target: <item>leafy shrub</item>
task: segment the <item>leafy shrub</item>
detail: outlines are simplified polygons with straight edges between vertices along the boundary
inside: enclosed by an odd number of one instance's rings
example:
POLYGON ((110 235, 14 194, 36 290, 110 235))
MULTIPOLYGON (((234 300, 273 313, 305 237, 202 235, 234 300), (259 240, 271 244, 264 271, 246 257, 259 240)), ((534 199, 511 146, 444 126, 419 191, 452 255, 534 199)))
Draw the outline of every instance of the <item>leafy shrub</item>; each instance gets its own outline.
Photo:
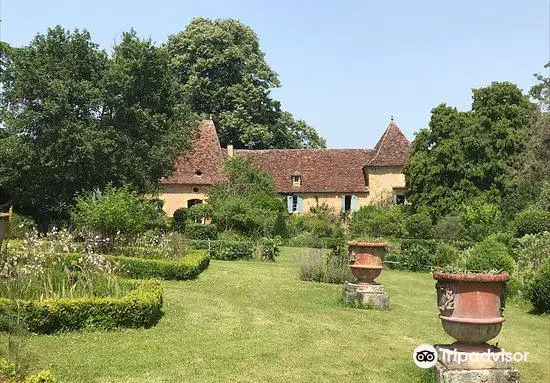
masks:
POLYGON ((456 216, 449 215, 443 217, 438 220, 435 226, 434 231, 434 236, 446 242, 453 242, 460 241, 461 239, 460 217, 456 216))
POLYGON ((493 236, 490 236, 473 246, 469 251, 465 266, 468 270, 479 272, 505 271, 511 274, 515 268, 515 263, 508 251, 507 247, 493 236))
POLYGON ((238 233, 222 234, 223 239, 209 241, 205 240, 189 240, 188 245, 192 248, 199 250, 209 250, 212 258, 220 260, 229 260, 248 259, 255 258, 261 260, 269 260, 274 261, 280 252, 280 238, 262 238, 255 240, 244 237, 238 233))
POLYGON ((319 249, 310 249, 308 254, 297 259, 299 266, 300 273, 299 276, 301 280, 310 281, 341 284, 347 281, 353 279, 347 260, 343 261, 342 259, 332 257, 330 253, 325 250, 319 249))
POLYGON ((435 266, 442 267, 450 265, 459 265, 462 260, 461 252, 453 246, 445 243, 437 243, 436 247, 435 260, 435 266))
POLYGON ((204 219, 212 219, 213 210, 211 205, 206 203, 200 203, 194 205, 188 209, 187 214, 188 218, 196 222, 201 221, 204 219))
POLYGON ((358 211, 354 212, 351 218, 349 229, 353 238, 357 238, 366 237, 370 238, 389 237, 394 237, 399 238, 403 237, 406 232, 404 214, 401 206, 384 206, 366 205, 361 207, 358 211))
POLYGON ((217 183, 210 187, 208 193, 208 199, 213 209, 212 216, 212 222, 226 230, 234 230, 255 237, 268 236, 272 234, 275 223, 280 216, 286 212, 285 206, 275 187, 275 182, 268 173, 253 167, 248 158, 237 156, 225 162, 223 166, 225 172, 229 177, 225 180, 217 183))
POLYGON ((401 245, 401 253, 399 261, 402 268, 412 271, 416 271, 427 270, 435 264, 436 242, 432 240, 404 240, 401 245))
POLYGON ((538 270, 541 266, 545 259, 550 258, 550 232, 544 232, 544 233, 533 235, 528 234, 518 240, 519 244, 516 248, 517 256, 517 264, 519 269, 524 270, 538 270))
POLYGON ((221 260, 227 260, 248 259, 252 258, 253 253, 255 246, 254 241, 246 241, 243 240, 239 241, 217 241, 216 246, 211 248, 211 253, 213 258, 221 260))
POLYGON ((518 240, 518 245, 513 249, 516 256, 517 267, 513 275, 513 278, 516 284, 516 291, 517 295, 523 298, 528 298, 529 289, 537 273, 545 259, 550 258, 550 232, 543 232, 545 233, 534 235, 526 235, 518 240))
POLYGON ((45 370, 40 372, 36 375, 32 375, 25 378, 23 382, 24 383, 55 383, 58 381, 57 380, 50 371, 45 370))
POLYGON ((227 230, 229 231, 224 231, 220 233, 219 232, 218 239, 220 241, 249 241, 250 237, 242 233, 235 231, 227 230))
POLYGON ((280 254, 280 238, 262 238, 257 241, 254 250, 255 257, 258 259, 263 260, 275 261, 276 257, 280 254))
POLYGON ((331 238, 330 237, 320 238, 314 236, 308 232, 304 232, 288 240, 288 246, 293 247, 321 248, 325 248, 329 247, 329 242, 330 244, 331 238))
POLYGON ((516 233, 519 238, 527 234, 536 234, 541 233, 545 231, 550 231, 550 212, 531 208, 523 211, 517 214, 515 220, 516 233))
POLYGON ((550 312, 550 258, 546 258, 542 264, 531 285, 529 289, 529 299, 535 309, 535 311, 541 313, 550 312))
POLYGON ((330 248, 331 252, 330 254, 333 261, 342 263, 342 262, 347 264, 349 259, 349 255, 347 241, 346 236, 343 230, 338 229, 335 233, 330 239, 328 243, 328 247, 330 248))
POLYGON ((193 223, 188 225, 187 224, 185 235, 186 233, 187 238, 192 239, 200 239, 202 240, 215 239, 218 237, 217 226, 214 224, 201 224, 193 223))
POLYGON ((480 240, 497 231, 501 224, 502 215, 497 204, 487 202, 481 197, 477 197, 462 205, 460 217, 460 224, 461 234, 463 238, 476 241, 480 240))
POLYGON ((400 262, 402 258, 401 249, 401 240, 394 240, 392 241, 388 241, 388 246, 387 251, 384 258, 384 267, 392 269, 404 269, 400 262))
POLYGON ((408 235, 409 238, 422 239, 429 239, 433 237, 433 227, 431 218, 428 214, 424 213, 418 213, 407 216, 405 223, 408 235))
POLYGON ((155 228, 164 225, 164 213, 158 210, 154 204, 141 198, 133 191, 127 187, 117 188, 109 186, 103 191, 96 191, 86 196, 76 198, 76 205, 71 217, 73 223, 79 231, 85 234, 91 233, 98 234, 102 237, 113 239, 119 234, 133 236, 148 229, 155 228))
POLYGON ((186 224, 188 217, 188 209, 184 207, 183 207, 174 211, 172 218, 171 225, 171 229, 180 233, 184 233, 185 232, 186 224))
POLYGON ((287 239, 291 236, 290 235, 286 222, 286 215, 280 214, 277 218, 274 224, 273 230, 272 232, 273 236, 287 239))
POLYGON ((5 358, 0 358, 0 382, 9 383, 14 383, 18 382, 27 383, 57 383, 57 379, 53 376, 51 372, 46 370, 41 371, 36 375, 32 375, 24 377, 20 377, 19 369, 16 364, 8 362, 5 358))
MULTIPOLYGON (((37 333, 51 333, 62 331, 76 330, 87 327, 111 328, 116 327, 141 327, 153 325, 161 316, 163 290, 159 281, 153 280, 135 282, 135 289, 125 296, 120 298, 67 298, 39 300, 25 300, 16 302, 20 311, 22 319, 27 325, 30 332, 37 333)), ((0 315, 4 315, 11 310, 14 302, 4 298, 0 298, 0 315)))
POLYGON ((32 218, 21 215, 13 212, 10 218, 9 225, 9 239, 23 239, 36 228, 35 222, 32 218))

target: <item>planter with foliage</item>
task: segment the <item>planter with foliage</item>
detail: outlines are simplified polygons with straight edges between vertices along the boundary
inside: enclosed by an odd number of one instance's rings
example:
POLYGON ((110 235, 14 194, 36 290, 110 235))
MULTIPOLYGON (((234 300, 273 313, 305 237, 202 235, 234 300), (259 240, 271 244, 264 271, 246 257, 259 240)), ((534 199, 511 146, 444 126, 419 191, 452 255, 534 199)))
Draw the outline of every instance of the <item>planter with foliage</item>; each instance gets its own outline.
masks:
POLYGON ((9 217, 10 219, 9 213, 0 213, 0 251, 2 248, 3 241, 7 231, 9 223, 9 217))
POLYGON ((481 345, 494 338, 499 334, 504 320, 502 313, 505 307, 506 289, 506 283, 509 279, 509 274, 515 267, 514 261, 508 253, 505 245, 499 242, 492 236, 472 247, 464 267, 441 270, 437 269, 433 272, 433 276, 437 281, 436 285, 439 314, 444 330, 451 336, 457 340, 457 344, 474 346, 481 345))
POLYGON ((499 334, 504 318, 502 314, 505 304, 506 283, 509 278, 508 273, 490 274, 454 274, 435 271, 432 276, 438 281, 436 285, 439 314, 444 329, 446 333, 457 340, 459 344, 476 345, 482 344, 494 338, 499 334))
POLYGON ((357 284, 375 284, 374 279, 380 275, 383 269, 384 257, 387 247, 387 243, 377 242, 369 242, 349 241, 348 246, 350 266, 352 273, 357 279, 357 284))

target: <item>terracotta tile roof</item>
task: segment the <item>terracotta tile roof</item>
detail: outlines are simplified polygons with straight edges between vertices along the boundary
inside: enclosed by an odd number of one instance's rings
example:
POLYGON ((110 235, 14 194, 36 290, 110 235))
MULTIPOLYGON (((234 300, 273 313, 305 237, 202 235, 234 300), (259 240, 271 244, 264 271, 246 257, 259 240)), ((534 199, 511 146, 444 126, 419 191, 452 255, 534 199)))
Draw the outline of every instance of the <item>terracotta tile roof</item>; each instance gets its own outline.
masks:
MULTIPOLYGON (((245 156, 251 159, 253 165, 268 172, 275 179, 277 191, 281 193, 300 192, 327 192, 348 193, 368 191, 363 167, 403 166, 408 158, 411 144, 392 120, 374 149, 300 149, 234 150, 234 156, 245 156), (292 186, 292 175, 301 175, 301 186, 292 186)), ((227 158, 227 149, 221 149, 214 124, 210 121, 205 121, 200 124, 192 150, 177 162, 175 173, 160 182, 164 184, 202 184, 209 185, 226 178, 221 169, 223 160, 227 158), (198 176, 197 171, 203 174, 198 176)))
POLYGON ((386 130, 378 142, 374 149, 375 153, 373 157, 365 163, 365 166, 370 167, 397 166, 404 166, 409 156, 411 143, 392 120, 386 130))
POLYGON ((253 165, 268 172, 275 179, 277 191, 281 193, 298 192, 339 192, 343 193, 364 192, 368 190, 362 169, 364 164, 372 158, 374 151, 367 149, 271 149, 267 150, 235 150, 235 156, 246 156, 250 158, 253 165), (301 176, 301 186, 292 186, 292 174, 301 176))
POLYGON ((215 127, 212 121, 202 121, 199 126, 194 139, 192 148, 186 155, 181 157, 176 164, 176 170, 169 176, 160 181, 164 184, 204 184, 209 185, 224 179, 224 175, 221 171, 222 163, 224 158, 215 127))

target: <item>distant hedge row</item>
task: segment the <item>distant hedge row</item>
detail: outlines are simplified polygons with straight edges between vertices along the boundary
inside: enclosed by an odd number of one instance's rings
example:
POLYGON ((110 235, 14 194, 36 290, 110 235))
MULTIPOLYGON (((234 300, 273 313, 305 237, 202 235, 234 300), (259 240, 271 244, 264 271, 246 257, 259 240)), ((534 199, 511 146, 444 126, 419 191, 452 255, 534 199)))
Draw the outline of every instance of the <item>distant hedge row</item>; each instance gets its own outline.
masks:
MULTIPOLYGON (((150 259, 134 257, 111 255, 104 255, 111 261, 118 263, 121 268, 120 275, 129 278, 137 279, 158 278, 168 280, 186 280, 195 278, 208 267, 210 260, 209 254, 205 251, 196 251, 187 253, 183 259, 150 259)), ((75 260, 84 256, 83 254, 61 254, 75 260)))
POLYGON ((188 246, 196 250, 207 250, 213 259, 222 260, 235 260, 242 259, 246 260, 254 258, 273 261, 278 256, 280 251, 279 246, 280 244, 278 239, 268 238, 262 238, 254 240, 250 239, 226 240, 187 240, 188 246))
MULTIPOLYGON (((112 328, 117 327, 146 327, 152 325, 160 318, 163 301, 163 291, 160 281, 156 280, 135 281, 135 289, 125 296, 120 298, 104 297, 69 298, 49 299, 41 301, 33 300, 12 301, 0 297, 0 316, 7 315, 17 308, 30 332, 46 334, 62 331, 75 330, 90 327, 112 328)), ((0 330, 7 330, 7 324, 1 323, 0 330)))

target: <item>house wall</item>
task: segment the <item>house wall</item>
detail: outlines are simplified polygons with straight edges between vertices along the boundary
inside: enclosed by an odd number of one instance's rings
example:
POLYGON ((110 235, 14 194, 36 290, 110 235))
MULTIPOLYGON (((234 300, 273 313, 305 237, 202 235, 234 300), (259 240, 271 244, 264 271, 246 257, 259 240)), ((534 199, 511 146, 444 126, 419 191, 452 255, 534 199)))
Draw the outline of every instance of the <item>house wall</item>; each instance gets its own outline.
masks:
POLYGON ((368 203, 368 193, 320 193, 298 193, 302 198, 302 209, 301 213, 307 213, 312 208, 324 204, 328 205, 331 208, 337 213, 341 212, 342 206, 342 195, 355 195, 358 197, 357 202, 357 208, 363 205, 368 203))
MULTIPOLYGON (((341 211, 341 199, 343 195, 355 195, 358 197, 357 202, 357 209, 364 205, 379 203, 385 200, 390 202, 396 188, 401 193, 405 187, 405 178, 401 167, 389 167, 377 168, 379 167, 366 169, 369 183, 369 192, 357 193, 299 193, 302 197, 302 214, 308 212, 311 208, 322 204, 326 204, 337 212, 341 211)), ((164 201, 164 209, 169 216, 172 216, 174 211, 182 207, 187 207, 188 200, 195 199, 206 200, 207 185, 194 185, 164 184, 163 189, 158 198, 164 201), (198 188, 198 192, 193 192, 193 188, 198 188)))
POLYGON ((187 207, 188 200, 196 199, 205 200, 207 189, 205 185, 191 185, 169 184, 164 184, 158 198, 164 201, 163 209, 167 214, 168 216, 172 216, 175 210, 182 207, 187 207), (192 188, 198 188, 198 192, 194 192, 192 188))
POLYGON ((375 204, 385 201, 390 201, 394 193, 394 189, 402 189, 400 192, 405 188, 405 178, 402 167, 378 167, 374 168, 365 168, 364 170, 367 174, 369 185, 369 196, 366 202, 368 204, 375 204))

